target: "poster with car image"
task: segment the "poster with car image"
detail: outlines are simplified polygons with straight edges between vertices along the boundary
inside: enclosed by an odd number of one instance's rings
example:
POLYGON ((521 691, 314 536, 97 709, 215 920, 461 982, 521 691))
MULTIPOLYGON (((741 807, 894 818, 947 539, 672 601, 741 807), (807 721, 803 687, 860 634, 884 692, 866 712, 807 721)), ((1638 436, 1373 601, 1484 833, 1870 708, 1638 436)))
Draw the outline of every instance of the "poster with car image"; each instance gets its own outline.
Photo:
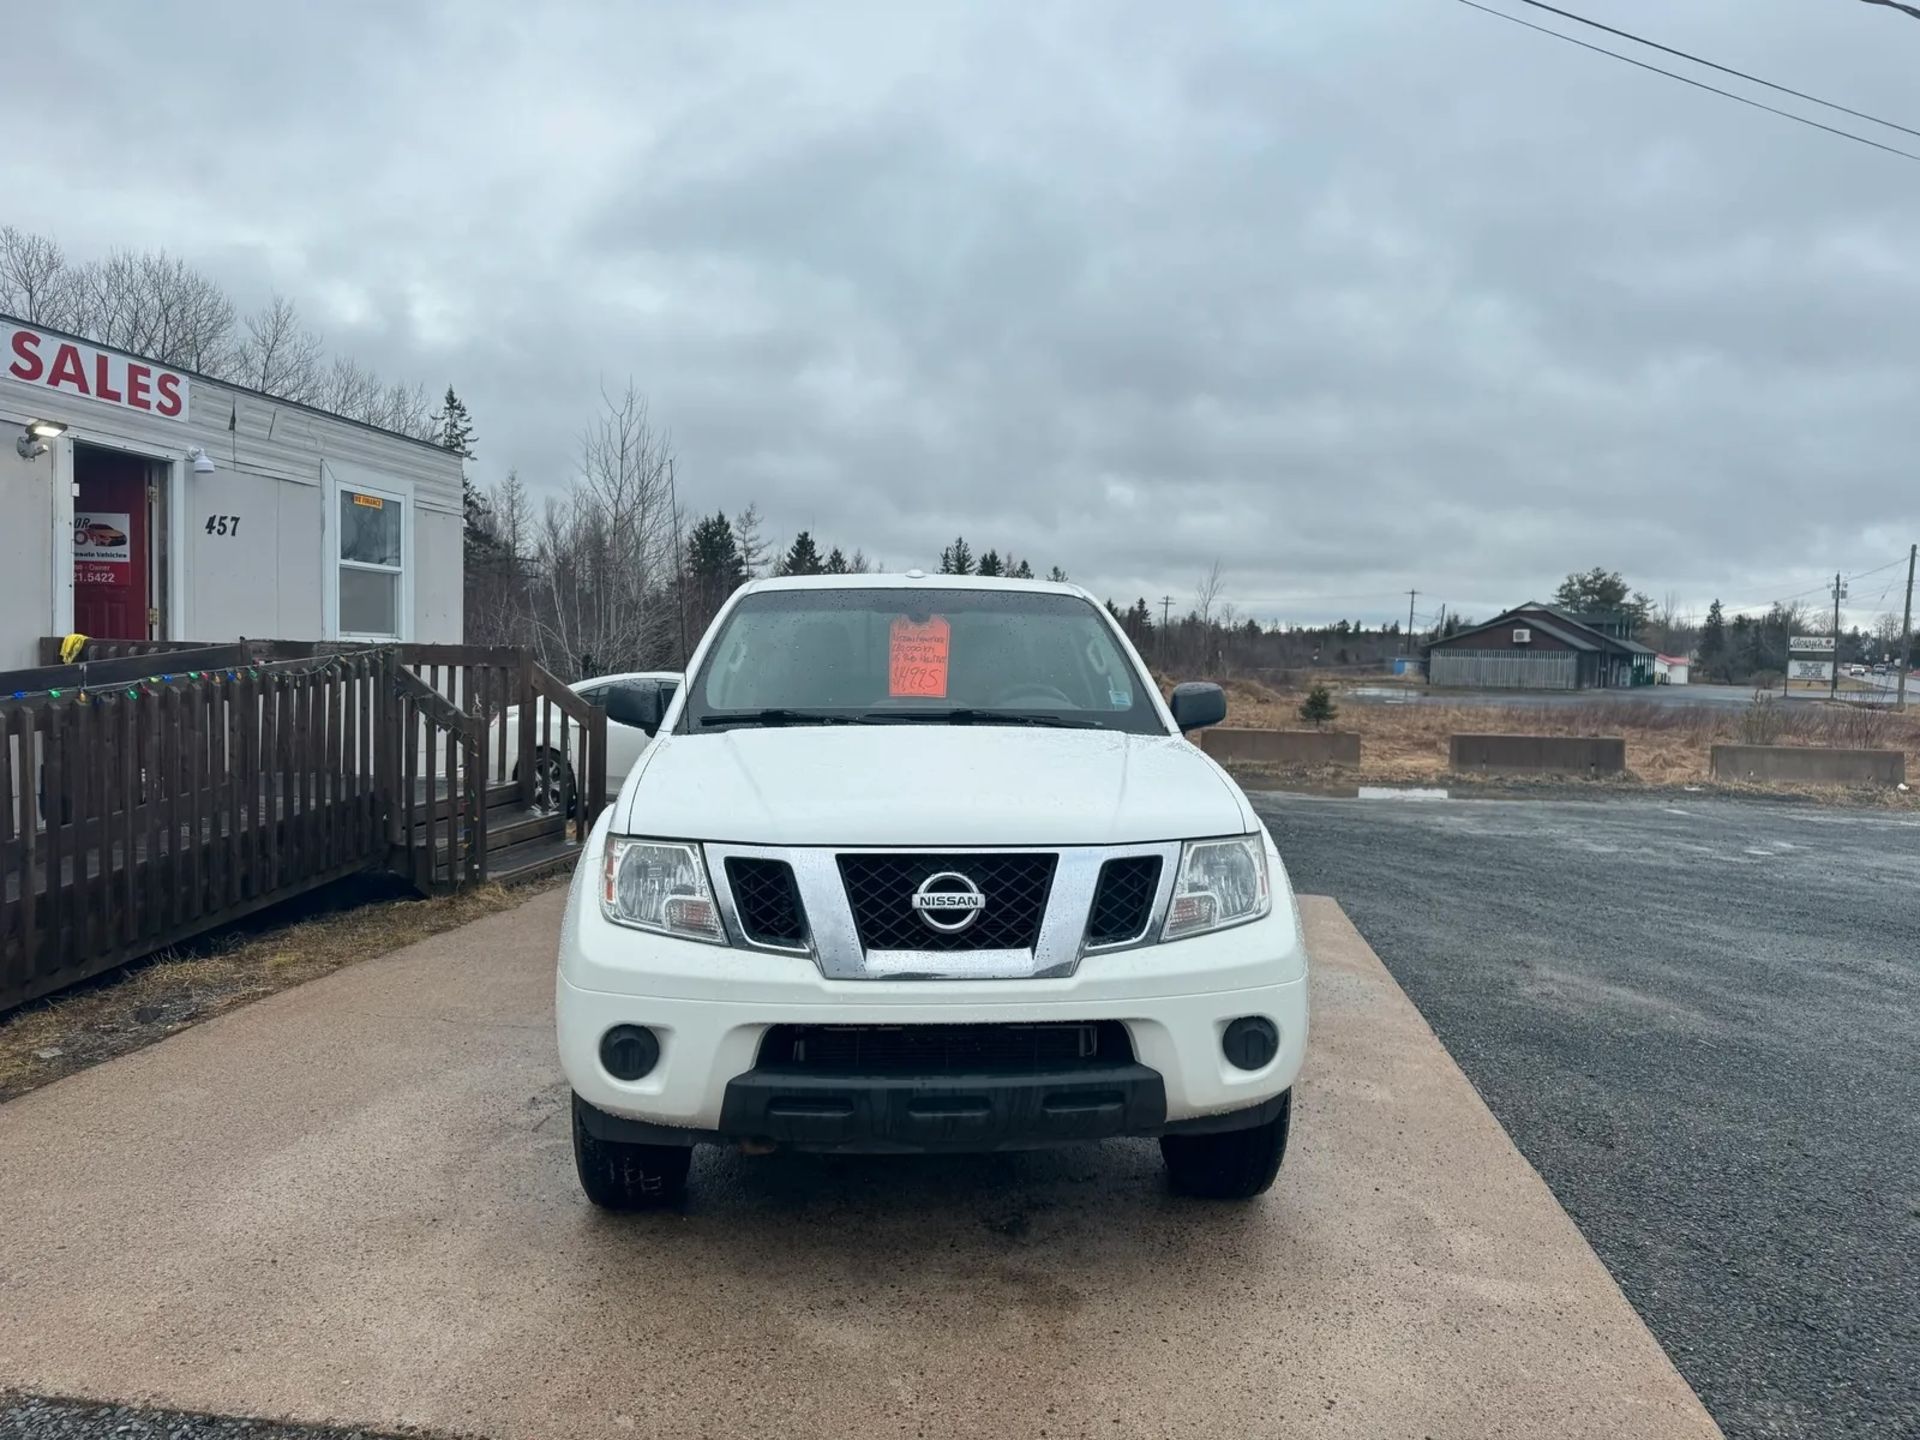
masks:
POLYGON ((74 555, 77 582, 83 584, 103 584, 124 583, 131 576, 130 514, 114 512, 76 512, 74 519, 74 555))

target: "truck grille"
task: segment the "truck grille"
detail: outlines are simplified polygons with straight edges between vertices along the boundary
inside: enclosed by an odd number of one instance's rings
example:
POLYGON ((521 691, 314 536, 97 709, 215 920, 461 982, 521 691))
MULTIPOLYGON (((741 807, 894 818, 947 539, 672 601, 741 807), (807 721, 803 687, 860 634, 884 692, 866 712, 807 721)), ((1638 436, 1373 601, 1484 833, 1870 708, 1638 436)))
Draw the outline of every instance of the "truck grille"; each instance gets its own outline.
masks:
POLYGON ((963 853, 955 854, 841 854, 837 860, 862 947, 866 950, 962 951, 996 949, 1031 949, 1036 944, 1058 857, 1051 853, 963 853), (915 892, 922 882, 946 871, 965 876, 980 892, 985 903, 972 923, 958 931, 944 932, 925 922, 912 905, 915 892))
POLYGON ((1146 928, 1159 882, 1162 862, 1158 855, 1123 857, 1107 861, 1102 868, 1091 912, 1088 941, 1091 945, 1120 944, 1139 938, 1146 928))
POLYGON ((749 941, 767 945, 800 946, 807 943, 806 925, 791 865, 785 861, 734 856, 726 860, 726 872, 743 933, 749 941))
POLYGON ((1029 1024, 933 1024, 898 1026, 835 1026, 773 1025, 763 1038, 758 1059, 759 1067, 826 1073, 946 1075, 1059 1070, 1130 1063, 1134 1056, 1124 1025, 1114 1021, 1029 1024))

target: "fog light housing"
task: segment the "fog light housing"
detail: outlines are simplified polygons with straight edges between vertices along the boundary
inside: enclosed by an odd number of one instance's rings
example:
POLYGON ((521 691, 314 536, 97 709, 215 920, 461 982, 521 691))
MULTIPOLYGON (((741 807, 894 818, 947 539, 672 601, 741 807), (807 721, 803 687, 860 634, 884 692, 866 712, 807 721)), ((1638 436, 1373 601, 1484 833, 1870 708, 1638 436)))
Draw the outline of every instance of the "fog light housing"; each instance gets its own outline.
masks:
POLYGON ((660 1050, 657 1036, 649 1028, 632 1025, 621 1025, 612 1028, 603 1036, 599 1049, 601 1063, 609 1074, 620 1081, 635 1081, 645 1077, 657 1066, 660 1050))
POLYGON ((1227 1025, 1222 1038, 1222 1050, 1228 1062, 1238 1069, 1249 1071, 1258 1070, 1272 1061, 1278 1050, 1279 1034, 1276 1025, 1266 1017, 1246 1016, 1235 1019, 1227 1025))

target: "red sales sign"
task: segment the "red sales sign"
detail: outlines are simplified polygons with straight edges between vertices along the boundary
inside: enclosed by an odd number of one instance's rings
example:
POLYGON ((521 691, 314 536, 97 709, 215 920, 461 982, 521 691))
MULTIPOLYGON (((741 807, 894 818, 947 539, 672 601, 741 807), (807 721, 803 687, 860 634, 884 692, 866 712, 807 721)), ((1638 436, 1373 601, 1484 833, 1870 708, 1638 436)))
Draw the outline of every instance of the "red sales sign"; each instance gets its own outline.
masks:
POLYGON ((9 378, 63 395, 88 398, 184 422, 188 419, 189 376, 160 366, 19 325, 0 325, 0 363, 9 378))

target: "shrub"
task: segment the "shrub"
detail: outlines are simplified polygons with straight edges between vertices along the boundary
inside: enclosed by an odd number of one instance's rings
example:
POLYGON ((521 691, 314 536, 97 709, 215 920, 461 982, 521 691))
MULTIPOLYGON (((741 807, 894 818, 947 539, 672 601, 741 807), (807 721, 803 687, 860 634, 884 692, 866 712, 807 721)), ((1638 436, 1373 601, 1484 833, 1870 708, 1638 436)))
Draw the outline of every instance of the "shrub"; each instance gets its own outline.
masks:
POLYGON ((1741 742, 1752 745, 1771 745, 1777 743, 1787 726, 1787 717, 1784 703, 1771 693, 1757 693, 1740 718, 1741 742))
POLYGON ((1333 702, 1328 688, 1324 685, 1314 685, 1298 708, 1299 717, 1319 727, 1332 720, 1337 713, 1337 708, 1333 702))

